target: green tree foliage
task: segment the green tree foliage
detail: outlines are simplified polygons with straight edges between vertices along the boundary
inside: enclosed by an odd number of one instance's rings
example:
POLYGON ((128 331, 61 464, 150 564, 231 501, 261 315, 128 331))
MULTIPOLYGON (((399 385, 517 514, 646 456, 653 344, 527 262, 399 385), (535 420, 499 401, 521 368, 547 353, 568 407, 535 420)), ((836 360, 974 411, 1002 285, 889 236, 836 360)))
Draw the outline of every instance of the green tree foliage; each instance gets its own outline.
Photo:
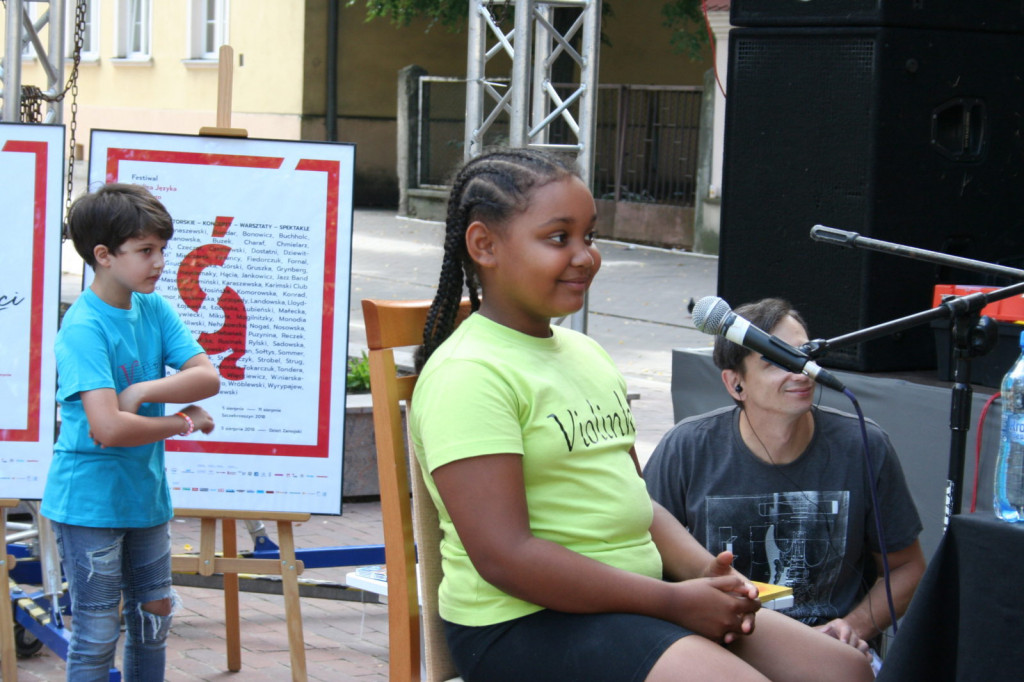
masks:
MULTIPOLYGON (((469 0, 365 0, 367 8, 367 20, 378 18, 386 18, 397 26, 408 26, 414 18, 422 17, 430 20, 431 24, 438 23, 454 31, 461 29, 467 19, 469 0)), ((346 0, 349 6, 358 4, 364 0, 346 0)))
POLYGON ((671 44, 674 50, 680 53, 685 52, 693 59, 697 59, 700 55, 702 46, 708 41, 707 30, 705 24, 701 0, 675 0, 665 3, 662 9, 663 25, 672 29, 671 44))
MULTIPOLYGON (((397 26, 407 26, 414 19, 421 17, 428 19, 432 25, 437 23, 455 32, 464 27, 469 9, 469 0, 366 0, 367 19, 385 18, 397 26)), ((662 9, 663 25, 672 30, 670 41, 674 50, 679 53, 686 52, 693 59, 699 58, 702 47, 708 39, 704 23, 701 0, 667 0, 662 9)), ((602 15, 605 20, 613 16, 612 3, 606 0, 602 6, 602 15)), ((364 0, 347 0, 349 6, 358 4, 364 0)), ((627 0, 621 0, 620 9, 627 8, 627 0)))

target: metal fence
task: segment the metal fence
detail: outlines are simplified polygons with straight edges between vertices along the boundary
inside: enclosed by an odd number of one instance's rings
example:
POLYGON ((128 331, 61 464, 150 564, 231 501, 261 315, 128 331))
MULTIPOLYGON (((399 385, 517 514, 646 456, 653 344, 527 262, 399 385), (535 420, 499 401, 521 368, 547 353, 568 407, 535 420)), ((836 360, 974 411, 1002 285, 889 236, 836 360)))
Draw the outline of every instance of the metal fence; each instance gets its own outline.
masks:
POLYGON ((651 86, 620 85, 600 87, 595 148, 594 193, 597 198, 687 206, 693 206, 695 201, 702 88, 682 86, 651 86))
MULTIPOLYGON (((686 86, 599 85, 593 192, 596 198, 688 206, 694 206, 702 88, 686 86)), ((465 130, 465 80, 425 75, 420 80, 416 184, 424 188, 445 188, 452 172, 462 161, 465 130)), ((486 146, 508 144, 508 115, 502 111, 487 131, 486 146)), ((563 133, 556 124, 549 131, 550 143, 572 142, 570 132, 563 133)))

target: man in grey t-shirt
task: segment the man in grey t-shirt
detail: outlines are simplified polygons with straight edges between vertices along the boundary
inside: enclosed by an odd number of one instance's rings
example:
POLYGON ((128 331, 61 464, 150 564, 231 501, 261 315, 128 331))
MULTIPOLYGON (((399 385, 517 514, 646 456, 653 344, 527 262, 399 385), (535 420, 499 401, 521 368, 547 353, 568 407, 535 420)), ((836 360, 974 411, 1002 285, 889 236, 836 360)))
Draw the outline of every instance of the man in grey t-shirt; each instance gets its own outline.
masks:
MULTIPOLYGON (((813 405, 815 386, 808 377, 782 369, 759 355, 719 336, 715 340, 714 360, 736 405, 685 419, 666 434, 647 463, 644 474, 651 497, 675 515, 712 554, 728 549, 735 555, 734 566, 749 578, 794 587, 794 606, 785 612, 862 650, 891 624, 883 576, 883 555, 878 535, 860 426, 856 416, 813 405)), ((918 539, 921 523, 890 440, 877 424, 867 420, 867 434, 896 615, 903 615, 926 565, 918 539)), ((805 323, 785 300, 767 299, 736 309, 736 314, 798 348, 809 339, 805 323)))

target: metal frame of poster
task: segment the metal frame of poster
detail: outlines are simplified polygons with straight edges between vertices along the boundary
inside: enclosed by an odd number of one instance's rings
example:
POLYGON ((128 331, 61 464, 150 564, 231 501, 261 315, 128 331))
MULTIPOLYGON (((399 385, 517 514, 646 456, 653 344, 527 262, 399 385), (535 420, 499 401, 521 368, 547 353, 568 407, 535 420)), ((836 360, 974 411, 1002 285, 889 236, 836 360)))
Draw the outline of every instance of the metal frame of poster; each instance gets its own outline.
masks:
MULTIPOLYGON (((355 148, 350 144, 92 130, 89 173, 91 188, 114 181, 144 185, 167 207, 176 231, 165 252, 166 266, 156 290, 170 301, 222 375, 220 394, 201 403, 212 415, 217 428, 211 432, 166 441, 166 466, 175 508, 338 514, 341 509, 352 229, 352 188, 355 148)), ((179 407, 167 405, 167 414, 179 407)))
POLYGON ((0 251, 0 368, 0 498, 40 500, 53 450, 56 420, 54 343, 59 315, 64 162, 64 126, 0 122, 0 204, 3 208, 2 232, 5 246, 0 251))

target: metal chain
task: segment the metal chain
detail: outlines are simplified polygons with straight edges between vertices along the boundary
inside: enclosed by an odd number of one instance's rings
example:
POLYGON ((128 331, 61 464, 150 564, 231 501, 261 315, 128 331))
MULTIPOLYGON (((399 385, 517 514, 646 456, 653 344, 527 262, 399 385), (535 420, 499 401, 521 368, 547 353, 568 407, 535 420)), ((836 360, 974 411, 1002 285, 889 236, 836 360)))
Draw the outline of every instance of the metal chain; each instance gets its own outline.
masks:
MULTIPOLYGON (((21 89, 21 121, 28 123, 41 123, 43 119, 41 108, 43 101, 54 103, 61 102, 70 90, 71 96, 69 130, 69 142, 68 165, 66 175, 65 220, 70 210, 72 199, 77 127, 77 102, 79 69, 86 25, 87 0, 76 0, 73 57, 73 64, 71 73, 62 91, 54 95, 47 95, 37 86, 23 85, 21 89)), ((62 238, 67 239, 66 224, 62 238)), ((6 8, 6 0, 1 1, 6 8)), ((59 20, 64 21, 62 16, 59 20)))
POLYGON ((41 103, 43 98, 43 93, 37 86, 27 85, 22 85, 21 90, 20 113, 20 121, 27 123, 40 123, 42 119, 41 103))
POLYGON ((512 6, 512 13, 514 17, 514 3, 502 2, 489 2, 484 6, 495 26, 501 27, 509 16, 509 6, 512 6))
POLYGON ((66 222, 72 201, 74 167, 76 150, 78 78, 81 55, 86 27, 87 0, 76 0, 76 12, 72 70, 65 93, 70 89, 71 95, 69 130, 69 148, 66 181, 65 210, 65 225, 62 234, 66 241, 68 234, 66 222))

